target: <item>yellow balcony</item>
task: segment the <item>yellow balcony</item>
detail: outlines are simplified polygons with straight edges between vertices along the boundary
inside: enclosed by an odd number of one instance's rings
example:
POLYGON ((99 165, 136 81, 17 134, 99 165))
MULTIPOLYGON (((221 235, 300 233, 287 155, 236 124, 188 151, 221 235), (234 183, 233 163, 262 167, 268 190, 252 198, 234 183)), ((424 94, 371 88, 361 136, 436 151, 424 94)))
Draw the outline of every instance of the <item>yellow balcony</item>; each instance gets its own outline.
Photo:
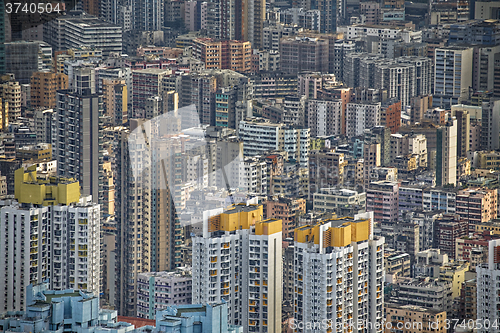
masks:
POLYGON ((352 272, 353 268, 352 270, 352 267, 348 267, 348 272, 352 272))
MULTIPOLYGON (((263 300, 263 305, 268 305, 268 304, 267 300, 263 300)), ((295 305, 296 305, 296 304, 295 303, 295 305)))
POLYGON ((337 317, 340 318, 342 317, 342 313, 340 311, 338 314, 337 312, 337 317))
POLYGON ((266 299, 267 299, 267 294, 263 294, 263 298, 266 299))
POLYGON ((255 285, 258 286, 260 285, 260 282, 259 281, 255 281, 255 285))
POLYGON ((217 274, 217 270, 211 270, 210 272, 210 276, 216 276, 217 274))
POLYGON ((332 292, 332 286, 328 286, 327 288, 327 292, 332 292))
POLYGON ((249 300, 249 305, 255 305, 256 303, 257 302, 253 300, 249 300))
POLYGON ((229 295, 229 290, 223 290, 223 295, 229 295))
POLYGON ((84 225, 88 224, 88 220, 86 219, 80 219, 79 222, 80 225, 84 225))
POLYGON ((267 285, 267 280, 263 280, 263 286, 267 286, 268 284, 267 285))
POLYGON ((210 262, 212 263, 216 263, 217 261, 217 257, 211 257, 210 262))
POLYGON ((327 306, 331 306, 332 304, 332 300, 327 300, 327 306))
POLYGON ((230 244, 228 243, 224 243, 223 247, 224 249, 228 249, 230 246, 230 244))

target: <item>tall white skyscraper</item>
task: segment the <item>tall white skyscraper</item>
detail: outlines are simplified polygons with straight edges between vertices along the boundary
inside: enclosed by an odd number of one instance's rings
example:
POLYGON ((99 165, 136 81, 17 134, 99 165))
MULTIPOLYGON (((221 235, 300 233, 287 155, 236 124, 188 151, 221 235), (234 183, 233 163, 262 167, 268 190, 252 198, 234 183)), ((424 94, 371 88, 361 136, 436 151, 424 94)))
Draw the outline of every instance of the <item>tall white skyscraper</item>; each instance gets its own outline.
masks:
POLYGON ((488 247, 488 263, 479 265, 476 267, 477 279, 477 320, 482 323, 486 323, 489 319, 490 326, 485 328, 485 324, 481 329, 477 329, 478 333, 489 333, 498 332, 498 327, 500 319, 500 301, 498 296, 500 293, 500 286, 498 282, 500 279, 500 240, 490 240, 488 247))
POLYGON ((314 225, 303 226, 295 230, 294 255, 295 269, 294 292, 294 332, 349 332, 351 328, 356 332, 381 332, 383 313, 383 256, 385 238, 373 237, 373 217, 359 216, 354 218, 345 218, 322 221, 314 225))
POLYGON ((224 301, 228 303, 229 324, 243 325, 245 332, 281 332, 282 274, 282 221, 273 219, 262 221, 263 211, 263 206, 241 204, 204 220, 203 235, 193 237, 193 304, 219 302, 224 301))
POLYGON ((449 184, 456 185, 457 181, 457 119, 454 117, 443 126, 437 129, 437 134, 436 138, 437 140, 436 163, 436 186, 443 186, 449 184))
POLYGON ((452 105, 461 104, 461 101, 466 100, 469 94, 469 90, 472 88, 473 48, 454 46, 448 46, 450 47, 436 48, 434 59, 434 86, 433 105, 439 107, 448 108, 452 105))
POLYGON ((43 181, 38 182, 35 165, 25 173, 23 169, 16 170, 16 200, 2 207, 0 213, 0 258, 4 272, 0 277, 0 293, 0 311, 20 311, 25 309, 25 288, 31 283, 41 283, 48 279, 50 288, 58 290, 71 289, 84 289, 98 295, 100 279, 100 212, 99 205, 92 202, 90 197, 80 197, 78 182, 72 179, 53 179, 49 182, 43 181))

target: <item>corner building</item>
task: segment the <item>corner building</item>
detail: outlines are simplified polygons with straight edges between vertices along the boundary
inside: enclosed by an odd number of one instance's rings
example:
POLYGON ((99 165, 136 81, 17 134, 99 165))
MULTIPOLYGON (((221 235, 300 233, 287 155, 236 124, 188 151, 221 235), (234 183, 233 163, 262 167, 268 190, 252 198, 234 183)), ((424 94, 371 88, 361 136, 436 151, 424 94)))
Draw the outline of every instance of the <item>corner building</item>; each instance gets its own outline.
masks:
POLYGON ((262 220, 263 214, 263 206, 239 204, 220 214, 210 217, 203 225, 203 236, 193 237, 193 255, 192 278, 193 304, 203 303, 228 302, 228 320, 229 324, 244 326, 244 332, 267 332, 272 333, 281 332, 282 286, 282 221, 277 219, 262 220))
POLYGON ((345 217, 345 218, 322 221, 314 225, 307 225, 296 229, 294 237, 294 261, 295 267, 294 290, 294 332, 308 333, 325 332, 382 332, 383 306, 383 255, 385 238, 373 237, 373 226, 370 219, 345 217))

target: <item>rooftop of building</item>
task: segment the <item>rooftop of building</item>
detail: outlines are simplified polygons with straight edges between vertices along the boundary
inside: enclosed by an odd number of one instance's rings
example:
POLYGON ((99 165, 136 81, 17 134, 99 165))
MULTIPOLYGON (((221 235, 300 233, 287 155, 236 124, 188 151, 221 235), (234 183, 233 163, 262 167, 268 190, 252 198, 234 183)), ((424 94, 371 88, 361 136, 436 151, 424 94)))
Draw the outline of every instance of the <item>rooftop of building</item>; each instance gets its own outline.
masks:
POLYGON ((114 28, 121 29, 121 27, 111 24, 101 20, 97 17, 88 14, 82 11, 72 11, 66 12, 66 15, 61 16, 57 19, 70 21, 70 22, 83 28, 98 28, 100 27, 105 28, 109 28, 113 27, 114 28))
POLYGON ((251 205, 242 204, 239 204, 235 205, 231 208, 224 211, 223 213, 226 214, 231 214, 245 212, 251 212, 256 210, 261 205, 249 204, 251 205))
POLYGON ((414 278, 400 277, 402 278, 398 279, 397 284, 401 286, 409 286, 422 288, 443 287, 447 286, 450 282, 432 278, 428 277, 422 278, 414 278))
POLYGON ((191 276, 191 267, 180 267, 173 271, 149 272, 147 272, 139 273, 139 276, 143 276, 148 278, 151 277, 166 279, 171 278, 182 278, 180 277, 190 278, 191 276))
POLYGON ((423 312, 431 314, 438 314, 444 312, 444 311, 437 310, 413 305, 406 305, 395 303, 386 303, 385 306, 386 309, 393 309, 406 310, 418 312, 423 312))
POLYGON ((347 197, 361 194, 357 192, 358 191, 343 188, 321 188, 319 193, 316 194, 336 195, 338 196, 347 197))
POLYGON ((154 326, 157 322, 153 319, 148 319, 132 317, 120 316, 117 317, 118 322, 124 322, 129 323, 135 326, 135 328, 138 328, 146 326, 154 326))
POLYGON ((476 187, 478 188, 469 188, 461 190, 459 190, 458 195, 458 196, 465 197, 463 196, 481 198, 493 192, 493 191, 497 191, 496 189, 492 189, 482 188, 476 187))
POLYGON ((147 74, 167 74, 171 72, 171 69, 165 69, 153 68, 149 68, 147 69, 143 69, 133 70, 132 73, 147 74))

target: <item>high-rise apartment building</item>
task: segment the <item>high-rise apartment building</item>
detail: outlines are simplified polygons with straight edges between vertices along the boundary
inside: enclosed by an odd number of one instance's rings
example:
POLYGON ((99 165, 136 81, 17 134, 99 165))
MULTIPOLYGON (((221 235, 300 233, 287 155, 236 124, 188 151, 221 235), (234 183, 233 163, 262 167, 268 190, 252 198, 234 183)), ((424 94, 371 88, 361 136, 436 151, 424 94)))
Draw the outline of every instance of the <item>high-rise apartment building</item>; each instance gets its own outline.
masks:
POLYGON ((92 195, 93 200, 98 203, 101 199, 99 179, 102 175, 102 161, 101 120, 103 114, 102 95, 97 95, 95 87, 95 69, 88 67, 81 67, 74 70, 74 89, 57 91, 57 102, 55 132, 52 136, 53 157, 58 161, 58 175, 77 179, 80 183, 83 195, 92 195))
POLYGON ((484 150, 495 150, 500 148, 500 100, 491 100, 488 102, 483 102, 482 107, 482 120, 481 133, 481 148, 484 150))
POLYGON ((374 222, 387 225, 392 225, 397 222, 399 213, 398 214, 399 204, 399 185, 397 182, 383 181, 379 181, 375 182, 371 182, 369 186, 366 190, 366 211, 374 211, 374 222))
POLYGON ((73 288, 84 289, 98 295, 100 275, 100 212, 99 205, 93 203, 90 197, 80 197, 79 183, 73 179, 51 177, 47 180, 37 177, 36 164, 25 171, 23 167, 15 172, 15 201, 1 208, 0 216, 1 236, 0 258, 4 264, 4 273, 0 279, 3 290, 0 305, 1 311, 23 311, 26 306, 26 287, 31 283, 41 283, 48 279, 51 289, 62 290, 73 288))
POLYGON ((303 71, 322 72, 327 74, 329 67, 329 40, 325 38, 307 37, 289 37, 280 39, 281 71, 295 74, 303 71))
POLYGON ((377 126, 381 125, 381 103, 348 103, 346 109, 346 136, 351 137, 362 135, 366 129, 370 129, 377 126))
POLYGON ((307 101, 307 124, 311 131, 311 137, 340 135, 342 134, 344 114, 343 113, 343 101, 337 100, 330 101, 311 99, 307 101))
POLYGON ((14 122, 17 118, 21 116, 21 87, 18 81, 8 81, 0 84, 0 89, 2 101, 8 103, 8 118, 9 122, 14 122))
POLYGON ((106 120, 113 125, 119 126, 127 122, 128 116, 128 93, 127 86, 125 80, 109 80, 103 79, 103 107, 104 115, 109 118, 106 120))
POLYGON ((143 272, 171 270, 181 265, 180 247, 181 237, 180 222, 175 210, 174 201, 178 189, 182 163, 176 160, 180 155, 180 140, 173 138, 164 141, 159 137, 152 136, 163 123, 156 123, 132 120, 130 130, 120 126, 110 129, 109 135, 112 137, 115 157, 114 181, 115 187, 115 218, 117 226, 116 298, 115 305, 120 314, 131 316, 137 315, 137 288, 138 274, 143 272))
POLYGON ((348 163, 343 153, 338 153, 334 150, 325 148, 324 150, 311 150, 309 158, 309 177, 310 195, 312 199, 313 194, 319 192, 324 188, 331 188, 343 184, 344 180, 344 169, 348 163))
POLYGON ((452 46, 435 49, 434 66, 434 87, 433 102, 434 106, 445 107, 449 107, 456 104, 461 104, 461 101, 466 100, 469 95, 469 91, 472 87, 473 49, 469 47, 452 46))
POLYGON ((234 40, 218 40, 210 38, 198 38, 193 40, 193 57, 205 63, 205 69, 229 69, 237 72, 246 73, 251 71, 252 44, 249 42, 234 40))
POLYGON ((374 237, 372 222, 369 217, 357 216, 353 218, 345 218, 322 221, 318 223, 301 227, 295 230, 294 254, 295 264, 294 291, 294 321, 297 325, 294 332, 309 332, 308 327, 321 327, 318 331, 327 332, 338 332, 347 330, 349 323, 356 323, 368 332, 382 332, 383 304, 384 238, 374 237))
POLYGON ((7 129, 8 129, 9 119, 9 103, 3 99, 1 97, 0 100, 0 130, 3 131, 7 129))
POLYGON ((474 224, 479 225, 483 223, 488 222, 495 218, 496 218, 498 209, 497 203, 498 203, 498 189, 474 188, 468 188, 463 190, 458 191, 456 198, 456 213, 460 215, 460 217, 468 221, 471 225, 474 224))
POLYGON ((228 317, 230 324, 245 326, 244 332, 281 332, 282 282, 282 221, 274 219, 263 220, 263 206, 239 204, 217 215, 208 218, 203 224, 203 234, 193 238, 193 303, 219 302, 223 301, 228 303, 228 317))
POLYGON ((139 118, 144 117, 144 107, 148 98, 156 96, 161 96, 163 90, 162 83, 163 78, 171 74, 171 70, 154 68, 149 69, 136 70, 132 72, 133 80, 133 92, 132 101, 133 111, 132 115, 139 118))
POLYGON ((298 129, 282 124, 274 124, 265 119, 259 118, 250 118, 239 123, 239 135, 244 144, 243 146, 245 156, 254 156, 276 150, 283 150, 287 152, 290 159, 294 159, 298 161, 302 167, 307 167, 309 156, 309 144, 310 138, 309 129, 298 129))
POLYGON ((450 184, 457 185, 457 121, 455 117, 454 117, 447 122, 447 123, 436 130, 436 142, 437 146, 436 155, 436 186, 442 186, 450 184))
POLYGON ((54 51, 59 51, 68 49, 85 47, 101 49, 104 56, 108 56, 112 51, 121 54, 122 50, 122 27, 109 23, 105 22, 94 16, 86 14, 81 11, 69 11, 66 15, 62 15, 44 25, 44 41, 48 43, 54 51))
POLYGON ((156 31, 161 30, 164 26, 165 17, 164 19, 165 11, 164 13, 165 2, 159 0, 149 1, 139 0, 135 0, 130 2, 132 6, 132 26, 134 30, 143 31, 156 31))
MULTIPOLYGON (((495 323, 500 320, 500 302, 497 297, 491 297, 500 293, 500 289, 497 282, 500 278, 500 262, 498 254, 500 250, 500 240, 490 240, 488 246, 488 259, 487 263, 481 264, 476 267, 477 279, 477 320, 495 323)), ((477 330, 480 333, 492 333, 498 330, 495 325, 488 327, 483 327, 477 330)))
POLYGON ((56 91, 68 89, 68 76, 64 74, 58 74, 51 72, 34 72, 31 78, 31 107, 56 108, 56 91))
POLYGON ((463 109, 457 109, 453 112, 455 112, 455 116, 457 120, 457 157, 466 157, 469 150, 470 144, 470 111, 463 109))
POLYGON ((277 197, 273 198, 269 198, 267 202, 264 205, 264 216, 267 218, 273 218, 282 220, 283 224, 282 227, 283 237, 283 241, 287 238, 293 238, 294 229, 298 224, 298 216, 306 213, 306 201, 302 198, 294 199, 283 197, 277 197))
POLYGON ((29 84, 33 72, 40 71, 49 71, 53 68, 52 57, 52 50, 51 46, 44 42, 40 41, 16 41, 16 42, 5 43, 6 57, 6 70, 15 75, 15 79, 22 84, 29 84))
POLYGON ((430 93, 431 81, 431 73, 432 63, 430 59, 423 57, 399 57, 393 60, 389 60, 378 55, 367 53, 357 53, 351 52, 346 54, 343 63, 344 68, 343 71, 344 82, 350 87, 363 87, 381 89, 387 90, 388 98, 395 98, 401 101, 401 107, 409 106, 413 97, 430 93))

